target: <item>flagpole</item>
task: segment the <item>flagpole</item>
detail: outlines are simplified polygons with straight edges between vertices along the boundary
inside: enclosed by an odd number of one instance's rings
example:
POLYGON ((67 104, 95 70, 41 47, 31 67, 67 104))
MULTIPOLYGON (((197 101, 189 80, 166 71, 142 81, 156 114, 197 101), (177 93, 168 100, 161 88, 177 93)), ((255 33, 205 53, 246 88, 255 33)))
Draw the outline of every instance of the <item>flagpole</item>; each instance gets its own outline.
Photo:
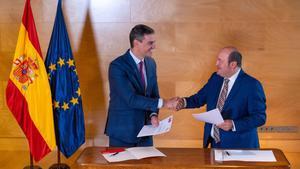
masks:
POLYGON ((57 156, 57 160, 59 165, 61 163, 61 159, 59 158, 61 158, 60 153, 60 149, 58 147, 57 156))
POLYGON ((58 146, 57 155, 57 163, 52 165, 51 165, 49 169, 70 169, 70 167, 66 164, 65 163, 61 163, 60 149, 58 146))
POLYGON ((33 157, 29 149, 30 157, 30 165, 28 166, 26 166, 22 169, 42 169, 40 166, 34 165, 33 161, 33 157))

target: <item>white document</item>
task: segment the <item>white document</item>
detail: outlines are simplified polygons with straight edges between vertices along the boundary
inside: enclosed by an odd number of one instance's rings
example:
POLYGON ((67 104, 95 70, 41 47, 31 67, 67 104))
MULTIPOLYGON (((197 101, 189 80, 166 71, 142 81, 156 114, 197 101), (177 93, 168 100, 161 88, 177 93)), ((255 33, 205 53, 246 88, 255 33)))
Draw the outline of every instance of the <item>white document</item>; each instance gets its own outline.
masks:
POLYGON ((239 161, 258 162, 276 162, 276 159, 272 151, 273 150, 214 150, 215 158, 216 161, 239 161))
POLYGON ((116 162, 135 159, 137 158, 135 157, 127 151, 126 150, 121 152, 115 153, 104 153, 102 154, 105 159, 109 162, 116 162))
POLYGON ((150 157, 159 157, 157 156, 165 157, 166 155, 161 152, 154 147, 132 147, 134 148, 129 148, 125 150, 127 151, 133 155, 133 156, 137 158, 135 159, 140 159, 150 157))
POLYGON ((115 153, 104 153, 102 154, 107 161, 110 162, 118 162, 128 160, 139 159, 151 157, 165 157, 166 155, 162 153, 154 147, 135 147, 131 148, 128 148, 121 152, 115 153))
POLYGON ((151 125, 145 125, 138 134, 137 137, 149 136, 156 135, 164 133, 169 132, 171 128, 173 119, 173 115, 170 116, 159 122, 159 126, 157 127, 155 127, 151 125))
POLYGON ((198 114, 193 114, 194 118, 196 118, 198 120, 213 124, 219 124, 224 122, 224 120, 219 110, 216 108, 217 109, 210 110, 210 111, 198 114))

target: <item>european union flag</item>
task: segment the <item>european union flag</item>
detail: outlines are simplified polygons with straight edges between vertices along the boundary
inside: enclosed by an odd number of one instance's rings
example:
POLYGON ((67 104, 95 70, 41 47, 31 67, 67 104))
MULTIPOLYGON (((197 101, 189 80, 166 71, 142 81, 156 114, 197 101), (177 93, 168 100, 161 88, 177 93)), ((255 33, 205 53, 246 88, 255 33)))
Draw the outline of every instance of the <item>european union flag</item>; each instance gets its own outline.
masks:
POLYGON ((45 62, 47 71, 49 78, 51 89, 53 106, 56 138, 57 145, 60 150, 66 157, 70 157, 85 141, 84 113, 82 107, 82 101, 78 77, 72 52, 61 6, 61 0, 59 0, 58 3, 56 16, 52 34, 45 62))

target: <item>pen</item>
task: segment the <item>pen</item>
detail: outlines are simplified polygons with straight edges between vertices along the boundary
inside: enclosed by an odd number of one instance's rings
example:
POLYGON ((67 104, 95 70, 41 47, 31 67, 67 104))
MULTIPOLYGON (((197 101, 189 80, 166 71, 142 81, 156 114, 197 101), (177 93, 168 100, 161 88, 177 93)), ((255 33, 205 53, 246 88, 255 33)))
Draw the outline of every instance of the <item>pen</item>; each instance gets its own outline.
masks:
POLYGON ((230 156, 230 153, 227 151, 224 152, 229 156, 230 156))
POLYGON ((116 155, 120 152, 116 152, 112 154, 109 156, 111 157, 116 155))

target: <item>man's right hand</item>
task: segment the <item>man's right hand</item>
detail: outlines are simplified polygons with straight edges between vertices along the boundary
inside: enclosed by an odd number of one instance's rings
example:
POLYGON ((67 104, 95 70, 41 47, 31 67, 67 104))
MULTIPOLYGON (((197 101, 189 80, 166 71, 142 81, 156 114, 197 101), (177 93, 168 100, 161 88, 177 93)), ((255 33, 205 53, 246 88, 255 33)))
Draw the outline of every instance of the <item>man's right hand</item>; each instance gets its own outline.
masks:
POLYGON ((183 98, 177 97, 173 97, 175 98, 166 99, 164 100, 163 107, 169 109, 176 111, 177 111, 184 108, 184 102, 183 98))
POLYGON ((165 99, 163 101, 163 107, 168 109, 175 110, 176 110, 177 100, 180 98, 177 97, 173 97, 175 98, 165 99))
POLYGON ((177 102, 176 109, 176 111, 178 111, 184 108, 185 108, 185 103, 184 98, 179 98, 177 102))

